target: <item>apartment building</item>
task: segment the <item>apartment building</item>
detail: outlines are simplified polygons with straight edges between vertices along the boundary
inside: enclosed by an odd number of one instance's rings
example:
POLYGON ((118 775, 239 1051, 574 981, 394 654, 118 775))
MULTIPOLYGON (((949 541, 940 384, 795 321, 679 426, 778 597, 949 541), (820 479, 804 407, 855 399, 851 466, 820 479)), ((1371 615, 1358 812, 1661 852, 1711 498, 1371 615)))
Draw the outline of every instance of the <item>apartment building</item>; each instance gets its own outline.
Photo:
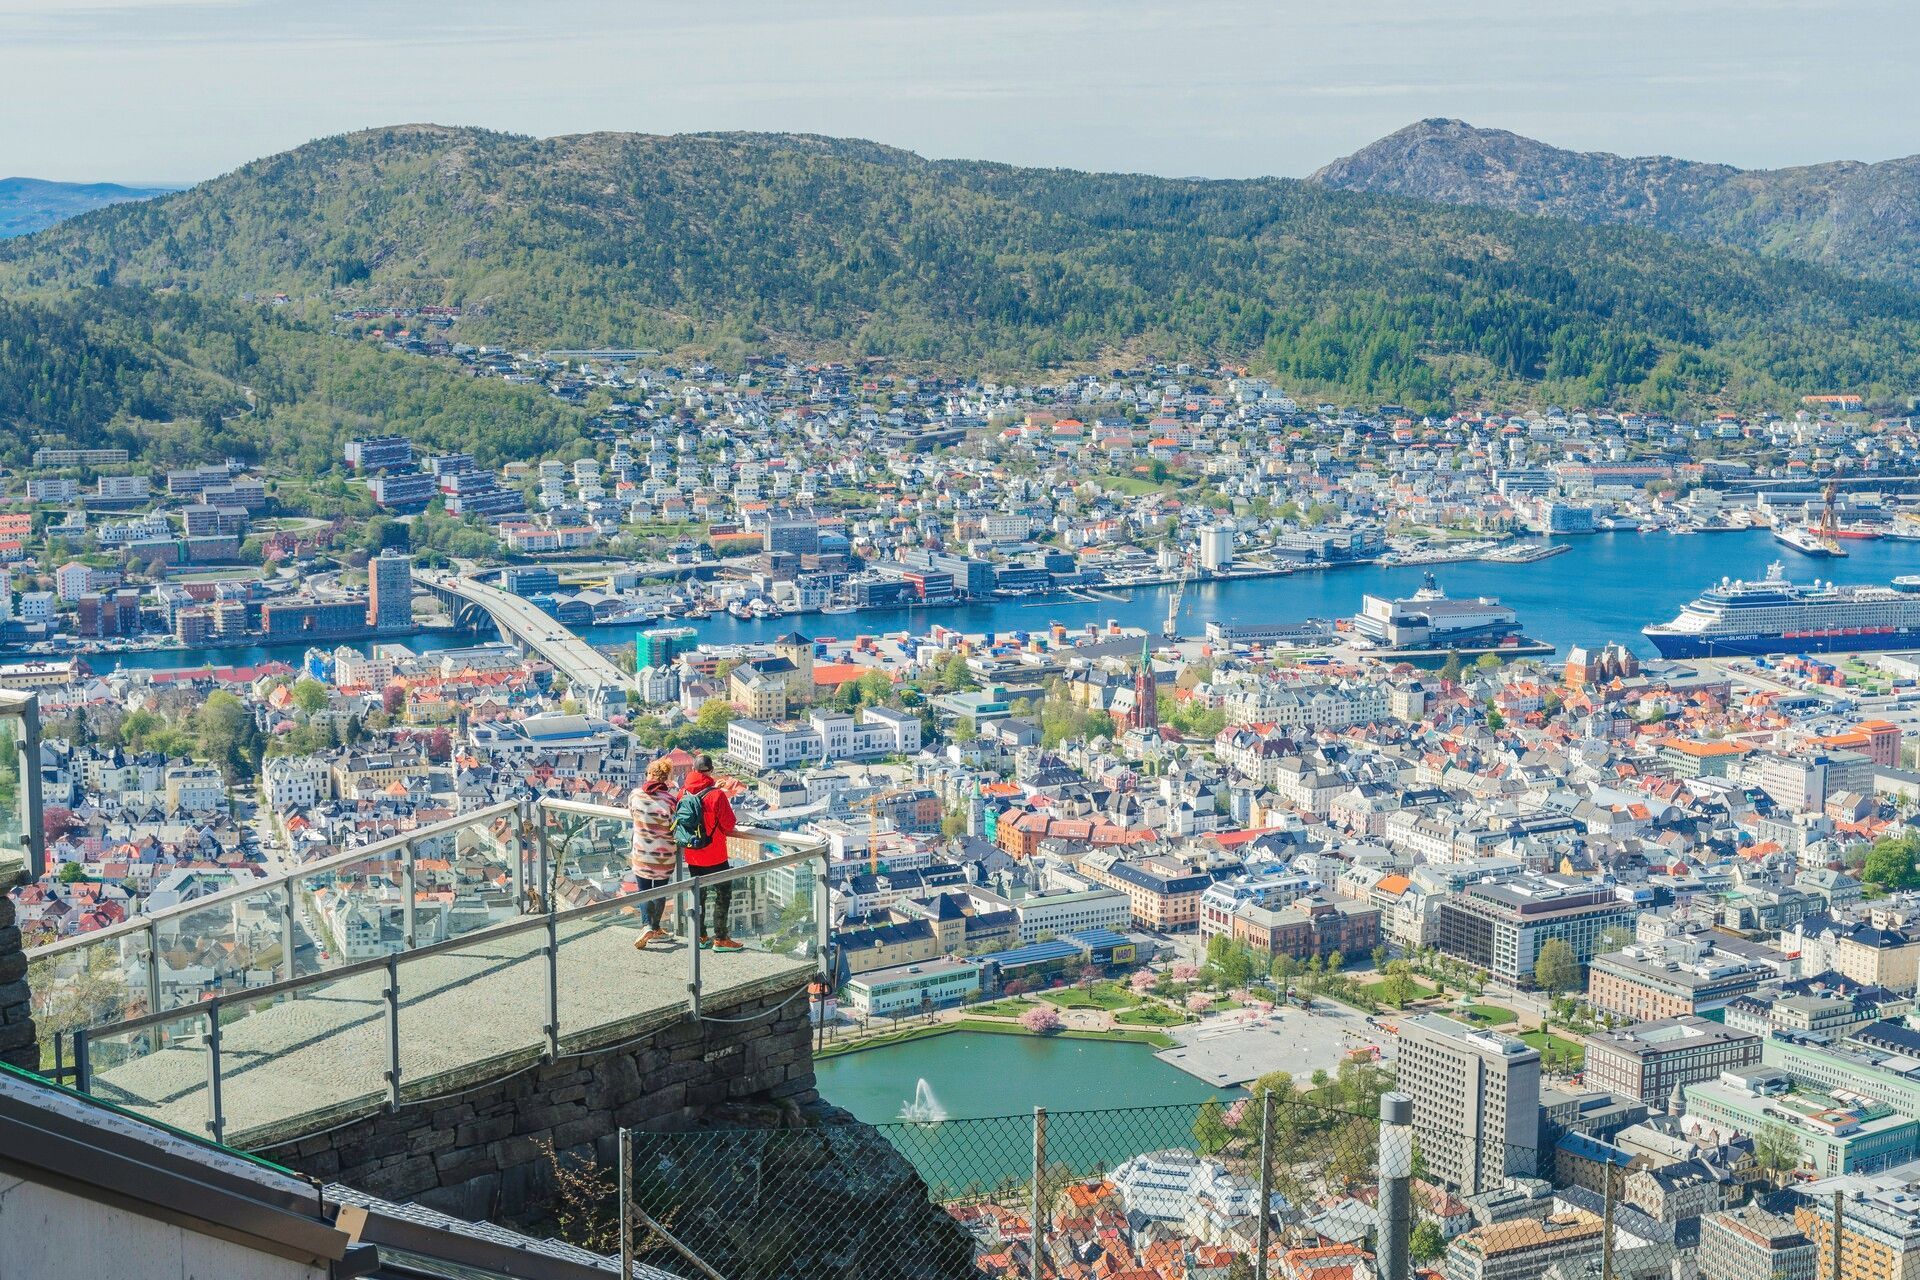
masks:
POLYGON ((1717 1078, 1722 1072, 1756 1065, 1761 1061, 1762 1043, 1759 1037, 1704 1018, 1689 1015, 1659 1020, 1590 1035, 1587 1039, 1584 1081, 1589 1088, 1606 1090, 1647 1103, 1664 1104, 1676 1087, 1717 1078))
POLYGON ((1795 1227, 1815 1244, 1817 1276, 1841 1275, 1847 1280, 1913 1280, 1920 1275, 1920 1185, 1889 1174, 1873 1176, 1834 1176, 1802 1186, 1803 1198, 1792 1214, 1795 1227), (1842 1264, 1836 1268, 1833 1260, 1835 1193, 1841 1197, 1839 1243, 1842 1264))
POLYGON ((726 755, 746 768, 758 771, 779 768, 792 764, 910 754, 921 749, 921 724, 916 716, 882 707, 867 707, 859 717, 843 712, 816 711, 800 723, 776 724, 748 718, 737 718, 728 725, 726 755))
POLYGON ((1638 1022, 1686 1017, 1721 1008, 1739 996, 1749 993, 1774 974, 1770 966, 1719 947, 1707 937, 1690 935, 1654 945, 1637 945, 1593 957, 1588 968, 1588 999, 1598 1008, 1638 1022))
POLYGON ((1832 970, 1861 983, 1884 987, 1892 991, 1912 993, 1920 983, 1920 930, 1910 926, 1903 914, 1876 908, 1863 920, 1849 921, 1823 915, 1807 917, 1795 925, 1791 933, 1792 949, 1800 952, 1805 972, 1832 970))
POLYGON ((1467 1195, 1498 1187, 1510 1176, 1533 1176, 1539 1162, 1539 1053, 1514 1037, 1473 1028, 1436 1014, 1421 1014, 1399 1021, 1398 1088, 1413 1098, 1413 1128, 1433 1179, 1467 1195))
MULTIPOLYGON (((1576 1208, 1538 1218, 1526 1217, 1476 1227, 1454 1240, 1445 1255, 1444 1280, 1535 1280, 1557 1264, 1601 1254, 1606 1227, 1601 1216, 1576 1208)), ((1564 1269, 1566 1274, 1582 1274, 1578 1265, 1564 1269)))
POLYGON ((1133 924, 1163 933, 1199 927, 1201 896, 1214 881, 1213 873, 1176 858, 1157 856, 1130 862, 1113 852, 1097 852, 1082 859, 1078 865, 1081 874, 1090 881, 1124 895, 1129 903, 1133 924))
POLYGON ((1792 1075, 1775 1067, 1763 1066, 1725 1072, 1715 1081, 1695 1083, 1684 1088, 1685 1125, 1697 1135, 1757 1134, 1776 1121, 1792 1134, 1800 1149, 1802 1166, 1821 1176, 1886 1169, 1914 1158, 1920 1124, 1879 1102, 1843 1099, 1817 1091, 1797 1088, 1792 1075))

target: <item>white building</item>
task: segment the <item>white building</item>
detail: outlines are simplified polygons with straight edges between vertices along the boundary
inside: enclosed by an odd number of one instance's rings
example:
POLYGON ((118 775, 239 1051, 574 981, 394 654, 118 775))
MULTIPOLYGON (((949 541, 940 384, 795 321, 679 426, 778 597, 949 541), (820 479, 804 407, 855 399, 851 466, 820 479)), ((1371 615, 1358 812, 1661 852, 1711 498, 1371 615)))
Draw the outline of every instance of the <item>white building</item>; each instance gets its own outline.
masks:
POLYGON ((1230 527, 1222 525, 1212 525, 1201 530, 1199 541, 1200 563, 1202 568, 1210 572, 1218 572, 1232 567, 1235 538, 1234 532, 1230 527))
POLYGON ((851 978, 842 992, 846 1004, 860 1016, 891 1016, 960 1003, 980 993, 981 963, 957 959, 941 959, 874 970, 851 978))
POLYGON ((758 771, 805 762, 868 758, 917 752, 920 748, 920 722, 916 716, 884 708, 868 707, 858 720, 851 714, 817 710, 803 723, 777 724, 742 718, 729 723, 726 754, 743 766, 758 771))
POLYGON ((211 767, 196 765, 177 765, 168 767, 165 774, 164 787, 168 809, 176 814, 226 808, 226 788, 220 773, 211 767))
POLYGON ((331 770, 326 760, 317 756, 287 756, 271 758, 265 762, 262 772, 266 803, 278 813, 310 808, 330 797, 331 770))
POLYGON ((1253 1218, 1259 1211, 1258 1186, 1229 1172, 1221 1162, 1186 1150, 1172 1149, 1135 1155, 1108 1174, 1129 1213, 1166 1222, 1184 1222, 1195 1205, 1205 1200, 1213 1206, 1216 1216, 1227 1220, 1253 1218))
POLYGON ((1019 923, 1020 939, 1024 944, 1036 941, 1043 935, 1059 935, 1088 929, 1103 928, 1123 932, 1131 927, 1130 900, 1126 894, 1114 889, 1097 888, 1088 891, 1032 897, 1015 901, 1014 906, 1019 923))

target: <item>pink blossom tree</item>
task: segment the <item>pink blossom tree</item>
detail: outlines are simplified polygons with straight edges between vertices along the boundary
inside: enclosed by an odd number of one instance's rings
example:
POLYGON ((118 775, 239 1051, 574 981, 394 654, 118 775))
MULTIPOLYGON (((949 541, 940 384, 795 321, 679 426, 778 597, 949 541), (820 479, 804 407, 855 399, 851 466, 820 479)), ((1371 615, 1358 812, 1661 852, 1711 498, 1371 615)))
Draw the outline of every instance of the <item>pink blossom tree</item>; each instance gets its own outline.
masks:
POLYGON ((1042 1004, 1029 1009, 1020 1016, 1020 1025, 1029 1032, 1036 1034, 1049 1034, 1059 1031, 1062 1025, 1062 1020, 1058 1012, 1050 1005, 1042 1004))
POLYGON ((1156 985, 1157 977, 1150 969, 1142 968, 1133 972, 1129 979, 1129 987, 1135 995, 1143 995, 1150 991, 1156 985))
POLYGON ((1195 992, 1188 996, 1185 1003, 1188 1010, 1194 1013, 1204 1013, 1210 1008, 1213 1002, 1211 997, 1205 993, 1195 992))
POLYGON ((1175 982, 1184 983, 1194 982, 1198 977, 1200 971, 1197 966, 1189 962, 1179 962, 1172 965, 1171 974, 1175 982))

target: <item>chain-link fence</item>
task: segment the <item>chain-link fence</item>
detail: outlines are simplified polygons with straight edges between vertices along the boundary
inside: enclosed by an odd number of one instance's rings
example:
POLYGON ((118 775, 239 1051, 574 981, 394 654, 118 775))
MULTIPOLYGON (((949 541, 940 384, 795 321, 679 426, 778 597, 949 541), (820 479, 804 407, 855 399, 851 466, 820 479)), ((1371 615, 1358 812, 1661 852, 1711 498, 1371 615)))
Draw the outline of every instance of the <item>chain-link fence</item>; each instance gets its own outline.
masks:
MULTIPOLYGON (((1898 1173, 1813 1180, 1755 1159, 1752 1141, 1684 1140, 1656 1123, 1640 1145, 1556 1130, 1552 1146, 1515 1146, 1413 1120, 1411 1103, 1391 1093, 1379 1105, 1382 1117, 1276 1094, 1186 1105, 977 1118, 624 1135, 635 1262, 689 1280, 979 1280, 1414 1280, 1899 1280, 1920 1257, 1920 1186, 1905 1186, 1898 1173)), ((614 1169, 596 1170, 588 1197, 604 1195, 604 1212, 574 1216, 600 1248, 618 1248, 614 1169)))

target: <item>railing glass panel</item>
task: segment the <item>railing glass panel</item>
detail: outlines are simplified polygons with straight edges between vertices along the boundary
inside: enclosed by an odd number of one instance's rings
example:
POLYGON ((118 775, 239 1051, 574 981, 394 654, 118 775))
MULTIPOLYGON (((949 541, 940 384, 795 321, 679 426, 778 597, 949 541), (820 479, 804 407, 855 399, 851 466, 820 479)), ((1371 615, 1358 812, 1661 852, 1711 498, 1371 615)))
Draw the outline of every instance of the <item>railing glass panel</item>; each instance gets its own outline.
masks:
POLYGON ((282 933, 281 892, 276 886, 177 913, 154 916, 152 926, 157 937, 160 1009, 192 1005, 210 995, 233 992, 269 983, 281 976, 282 933))
POLYGON ((545 928, 531 927, 510 934, 462 941, 430 953, 403 957, 398 961, 401 1075, 402 1096, 455 1091, 463 1085, 445 1078, 450 1074, 489 1077, 513 1066, 539 1060, 545 1048, 547 964, 545 928))
MULTIPOLYGON (((393 847, 324 869, 303 873, 294 879, 296 911, 303 940, 296 950, 296 975, 322 972, 401 950, 405 947, 405 859, 401 848, 393 847)), ((430 924, 423 940, 432 940, 430 924)))
POLYGON ((210 1067, 207 1049, 208 1020, 204 1012, 197 1009, 131 1030, 88 1034, 84 1051, 89 1094, 194 1134, 207 1134, 210 1067))
POLYGON ((76 1030, 123 1021, 150 1012, 148 978, 149 935, 143 929, 123 933, 30 961, 28 978, 44 1070, 72 1063, 71 1037, 76 1030), (56 1051, 56 1036, 64 1045, 56 1051))

